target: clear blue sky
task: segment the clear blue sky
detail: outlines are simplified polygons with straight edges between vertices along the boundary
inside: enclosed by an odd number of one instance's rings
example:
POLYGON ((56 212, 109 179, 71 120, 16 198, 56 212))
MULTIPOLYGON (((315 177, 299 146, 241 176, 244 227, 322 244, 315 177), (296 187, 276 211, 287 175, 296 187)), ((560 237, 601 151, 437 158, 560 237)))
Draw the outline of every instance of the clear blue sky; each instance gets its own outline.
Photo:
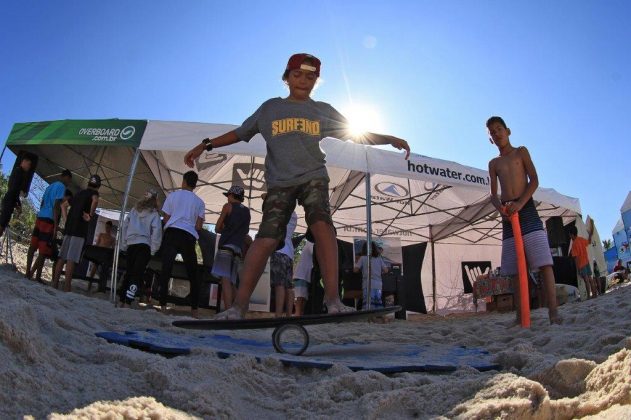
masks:
MULTIPOLYGON (((631 1, 493 1, 229 1, 64 1, 2 0, 0 18, 0 132, 4 142, 14 122, 66 119, 138 118, 239 124, 267 98, 286 95, 280 77, 290 53, 307 51, 322 59, 322 81, 314 96, 343 111, 362 105, 383 131, 409 140, 413 152, 482 168, 498 152, 487 139, 484 121, 491 115, 502 115, 512 130, 511 143, 528 146, 538 171, 541 185, 580 198, 584 215, 593 215, 603 239, 610 237, 622 204, 631 186, 629 161, 631 108, 631 1)), ((2 160, 6 169, 15 157, 8 155, 2 160)))

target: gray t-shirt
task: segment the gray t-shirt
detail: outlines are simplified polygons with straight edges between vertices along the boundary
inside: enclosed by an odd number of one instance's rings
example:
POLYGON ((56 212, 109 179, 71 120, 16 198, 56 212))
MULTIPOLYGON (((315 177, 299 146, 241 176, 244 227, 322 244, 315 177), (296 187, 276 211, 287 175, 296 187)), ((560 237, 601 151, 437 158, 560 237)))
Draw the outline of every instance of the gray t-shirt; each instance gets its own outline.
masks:
POLYGON ((247 142, 258 133, 262 135, 267 144, 266 169, 266 180, 269 187, 287 187, 299 185, 317 178, 328 178, 325 163, 325 155, 319 145, 321 138, 332 137, 343 140, 347 138, 348 123, 346 119, 328 103, 312 101, 296 101, 280 98, 273 98, 263 103, 235 132, 240 140, 247 142))

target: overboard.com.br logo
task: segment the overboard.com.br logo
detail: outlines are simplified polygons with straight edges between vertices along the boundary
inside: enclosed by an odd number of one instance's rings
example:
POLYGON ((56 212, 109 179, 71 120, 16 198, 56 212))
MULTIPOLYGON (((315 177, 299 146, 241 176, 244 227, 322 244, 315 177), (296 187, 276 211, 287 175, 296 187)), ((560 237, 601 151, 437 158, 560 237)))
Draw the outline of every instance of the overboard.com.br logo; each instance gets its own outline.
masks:
POLYGON ((133 137, 135 133, 135 127, 133 126, 126 126, 121 130, 120 134, 120 138, 123 140, 127 140, 133 137))

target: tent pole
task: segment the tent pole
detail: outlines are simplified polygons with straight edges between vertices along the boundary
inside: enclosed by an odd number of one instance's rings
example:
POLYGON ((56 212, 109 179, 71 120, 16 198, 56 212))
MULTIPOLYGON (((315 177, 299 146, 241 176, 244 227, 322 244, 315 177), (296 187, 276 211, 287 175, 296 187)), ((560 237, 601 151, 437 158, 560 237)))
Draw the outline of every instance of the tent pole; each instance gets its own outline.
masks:
POLYGON ((136 170, 140 154, 140 149, 136 148, 134 154, 124 195, 123 202, 119 218, 119 223, 116 236, 116 241, 114 255, 111 278, 111 300, 114 304, 116 301, 117 277, 117 272, 119 259, 120 245, 122 238, 122 231, 127 203, 131 188, 132 183, 136 170))
POLYGON ((432 259, 432 296, 433 302, 432 311, 435 315, 436 311, 436 280, 435 251, 435 247, 432 226, 429 226, 430 236, 431 253, 432 259))
POLYGON ((254 162, 255 158, 253 156, 251 159, 250 171, 249 182, 248 206, 249 207, 251 207, 252 193, 253 178, 254 170, 254 162))
POLYGON ((366 186, 366 213, 367 225, 366 234, 367 256, 367 288, 366 298, 367 302, 363 302, 363 303, 369 311, 371 308, 371 273, 372 269, 371 258, 372 243, 371 210, 371 177, 370 172, 366 173, 366 178, 365 182, 366 186))

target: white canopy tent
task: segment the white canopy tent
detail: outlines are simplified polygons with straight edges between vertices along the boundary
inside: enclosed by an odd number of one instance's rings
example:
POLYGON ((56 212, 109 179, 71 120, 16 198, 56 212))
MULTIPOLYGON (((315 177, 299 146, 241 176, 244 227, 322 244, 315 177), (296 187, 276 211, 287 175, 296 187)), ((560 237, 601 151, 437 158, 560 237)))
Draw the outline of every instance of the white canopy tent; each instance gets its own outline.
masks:
MULTIPOLYGON (((426 307, 441 311, 466 309, 468 303, 463 295, 460 262, 466 260, 488 260, 498 266, 501 243, 501 221, 489 199, 489 179, 487 171, 465 166, 457 163, 413 154, 407 162, 399 152, 327 138, 320 143, 327 156, 332 211, 339 238, 348 241, 367 235, 367 203, 371 204, 373 236, 399 237, 402 245, 428 242, 432 253, 424 259, 421 280, 426 300, 426 307)), ((241 142, 203 155, 194 164, 200 178, 196 192, 206 203, 206 221, 211 223, 216 220, 225 201, 223 194, 234 184, 242 185, 246 191, 246 205, 252 209, 252 229, 257 229, 261 219, 262 195, 266 188, 263 175, 266 144, 259 134, 248 143, 241 142)), ((149 121, 139 147, 145 162, 166 191, 180 188, 182 174, 190 169, 183 164, 184 154, 206 137, 216 137, 237 127, 228 125, 156 121, 149 121)), ((560 194, 552 189, 539 188, 534 197, 542 217, 562 216, 570 223, 580 212, 580 200, 560 194)), ((301 208, 297 208, 299 219, 298 231, 307 229, 301 208)))
POLYGON ((625 264, 629 259, 630 252, 629 251, 629 245, 625 228, 622 218, 620 218, 617 222, 612 232, 614 243, 617 250, 617 258, 622 260, 622 263, 625 264))
MULTIPOLYGON (((489 179, 486 171, 447 161, 413 154, 407 162, 401 153, 329 138, 320 143, 327 156, 332 211, 339 238, 347 241, 370 235, 370 227, 374 236, 399 238, 402 246, 428 242, 430 253, 423 261, 421 279, 427 306, 437 311, 465 309, 467 303, 463 291, 460 262, 466 260, 487 260, 498 265, 501 241, 501 224, 499 216, 489 201, 489 179)), ((105 178, 101 190, 102 202, 123 212, 150 186, 159 185, 165 193, 180 187, 183 173, 190 169, 183 164, 184 154, 206 137, 214 137, 234 129, 233 125, 116 119, 112 120, 66 120, 15 124, 6 145, 14 151, 27 150, 40 155, 37 173, 46 180, 59 173, 61 168, 68 167, 82 179, 95 172, 105 178)), ((196 192, 206 203, 206 222, 215 223, 226 200, 223 194, 235 183, 246 189, 246 203, 252 210, 251 228, 256 230, 261 218, 262 194, 265 190, 264 174, 265 142, 259 135, 247 143, 241 142, 201 156, 194 166, 201 179, 196 192)), ((542 218, 560 216, 570 223, 581 212, 578 199, 562 195, 551 189, 539 188, 534 196, 542 218)), ((307 229, 304 220, 300 217, 298 231, 307 229)), ((302 217, 302 208, 296 211, 302 217)))

